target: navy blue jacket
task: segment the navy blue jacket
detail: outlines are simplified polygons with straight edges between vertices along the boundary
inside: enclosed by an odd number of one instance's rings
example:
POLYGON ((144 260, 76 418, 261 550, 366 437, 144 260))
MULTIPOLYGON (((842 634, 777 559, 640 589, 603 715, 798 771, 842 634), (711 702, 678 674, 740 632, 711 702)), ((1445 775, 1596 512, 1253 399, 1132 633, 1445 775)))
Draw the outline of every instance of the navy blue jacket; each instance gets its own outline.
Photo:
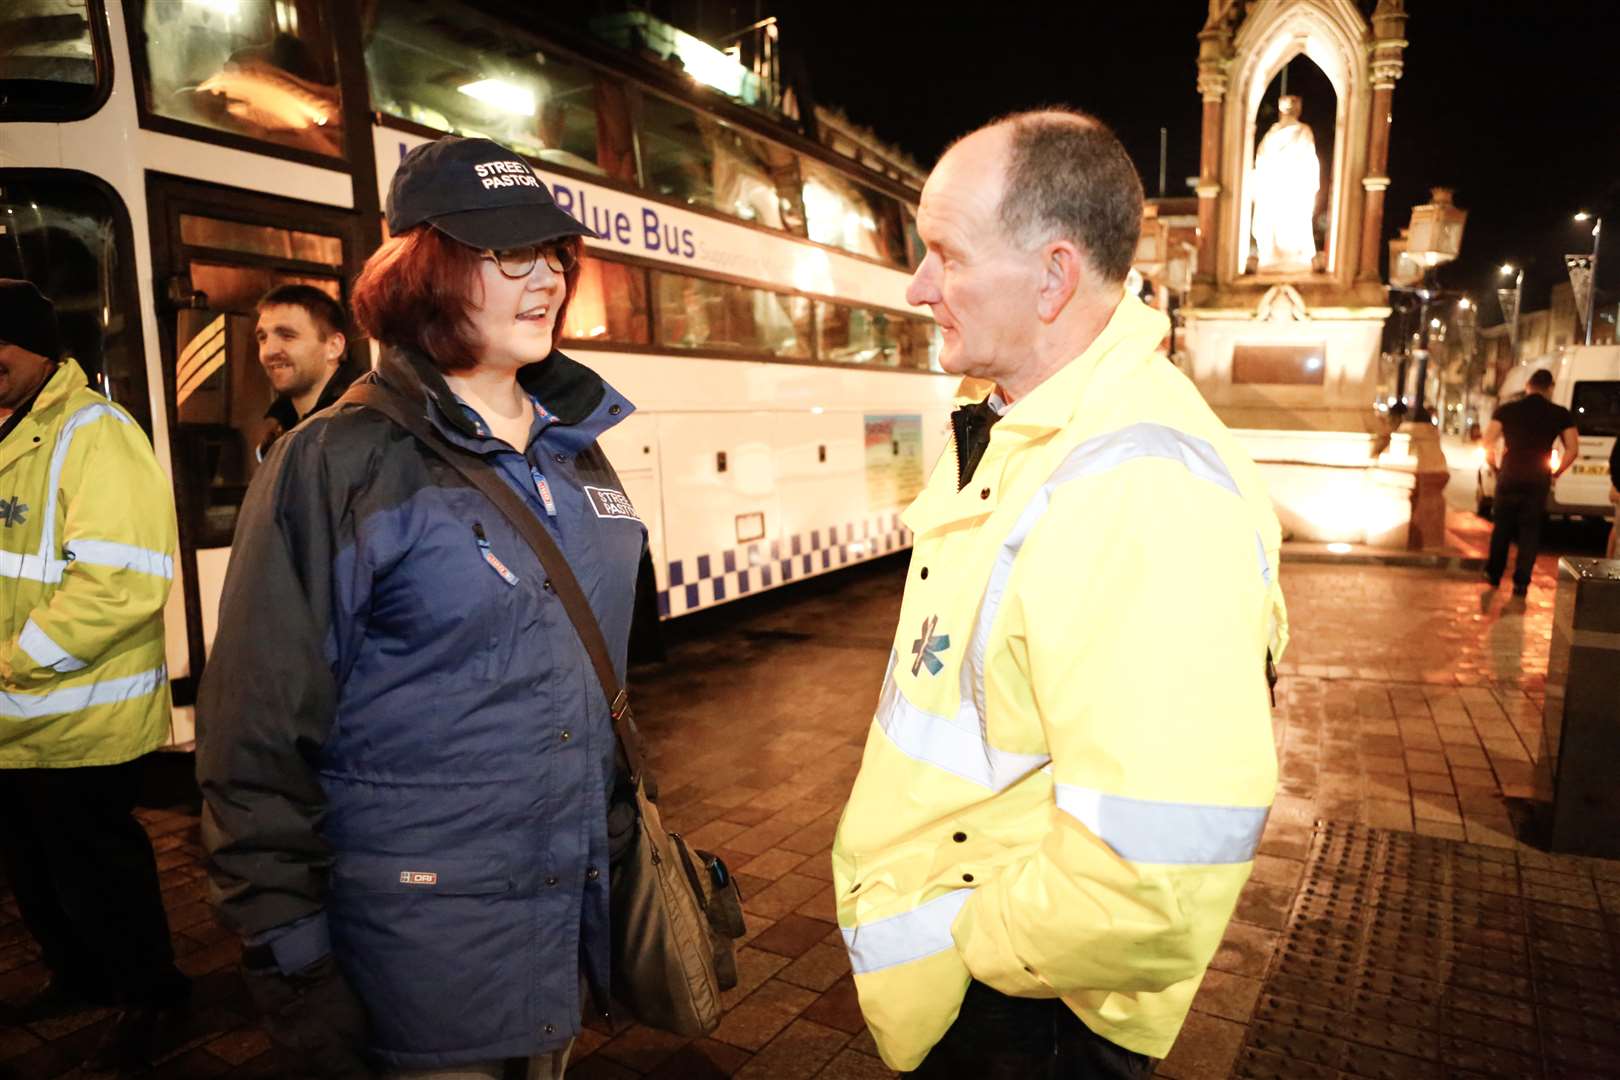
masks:
MULTIPOLYGON (((199 694, 198 774, 206 799, 203 825, 216 899, 226 923, 254 940, 270 942, 283 969, 294 970, 330 951, 371 1014, 374 1054, 390 1067, 428 1068, 540 1053, 561 1047, 579 1030, 581 973, 596 990, 608 988, 607 800, 614 772, 614 745, 605 696, 574 630, 530 548, 493 505, 411 436, 374 411, 342 405, 313 416, 276 444, 248 491, 238 523, 216 639, 199 694)), ((420 401, 439 432, 494 464, 555 534, 600 621, 622 678, 644 529, 595 439, 632 406, 587 368, 558 353, 520 373, 520 381, 541 406, 524 455, 489 435, 424 357, 390 349, 372 376, 420 401), (555 512, 541 498, 542 476, 555 512)))

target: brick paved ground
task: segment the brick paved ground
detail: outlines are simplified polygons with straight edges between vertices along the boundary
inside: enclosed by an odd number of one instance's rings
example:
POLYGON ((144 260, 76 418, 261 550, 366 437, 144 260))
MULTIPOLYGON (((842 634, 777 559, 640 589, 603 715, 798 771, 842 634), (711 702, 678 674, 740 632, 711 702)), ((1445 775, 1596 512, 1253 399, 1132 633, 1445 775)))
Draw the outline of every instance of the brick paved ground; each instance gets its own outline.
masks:
MULTIPOLYGON (((714 1036, 690 1042, 635 1027, 613 1034, 589 1028, 576 1046, 570 1078, 887 1077, 859 1017, 835 921, 828 852, 842 802, 853 776, 886 659, 902 571, 893 560, 832 582, 810 583, 787 601, 755 602, 704 616, 683 628, 666 664, 637 672, 638 708, 654 750, 667 820, 696 844, 722 853, 742 883, 751 935, 738 954, 743 983, 727 995, 728 1014, 714 1036)), ((1555 559, 1542 559, 1528 605, 1516 611, 1464 574, 1373 565, 1285 564, 1295 638, 1283 667, 1275 722, 1283 781, 1251 882, 1177 1047, 1157 1073, 1172 1080, 1225 1077, 1232 1067, 1303 872, 1313 822, 1320 817, 1512 848, 1516 799, 1529 795, 1531 760, 1537 752, 1555 559)), ((157 847, 180 963, 199 980, 196 1012, 174 1036, 176 1049, 152 1077, 284 1076, 263 1036, 251 1025, 234 973, 237 945, 214 921, 204 901, 194 816, 153 810, 144 815, 157 847)), ((0 1077, 67 1077, 109 1024, 104 1011, 24 1028, 14 1006, 44 977, 10 900, 0 906, 0 1077)))

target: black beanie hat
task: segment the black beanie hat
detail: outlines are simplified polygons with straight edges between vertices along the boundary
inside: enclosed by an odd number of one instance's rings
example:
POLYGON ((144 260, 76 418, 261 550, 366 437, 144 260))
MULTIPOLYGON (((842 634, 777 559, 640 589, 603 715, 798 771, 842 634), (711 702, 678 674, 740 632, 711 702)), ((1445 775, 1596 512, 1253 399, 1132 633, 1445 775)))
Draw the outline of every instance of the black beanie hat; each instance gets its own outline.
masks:
POLYGON ((30 281, 0 278, 0 342, 11 343, 54 362, 59 359, 61 351, 60 335, 54 305, 30 281))

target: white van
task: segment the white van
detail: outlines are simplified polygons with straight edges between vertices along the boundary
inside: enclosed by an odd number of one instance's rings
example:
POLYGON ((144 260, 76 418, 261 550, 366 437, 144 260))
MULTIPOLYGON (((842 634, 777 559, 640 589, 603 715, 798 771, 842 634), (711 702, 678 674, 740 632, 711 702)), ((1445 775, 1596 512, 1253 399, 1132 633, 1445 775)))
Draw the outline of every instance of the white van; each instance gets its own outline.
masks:
MULTIPOLYGON (((1504 404, 1523 396, 1528 379, 1537 369, 1548 369, 1555 379, 1551 400, 1573 412, 1580 438, 1578 460, 1558 481, 1548 501, 1548 515, 1560 517, 1586 516, 1605 519, 1610 513, 1608 463, 1616 437, 1620 435, 1620 345, 1565 346, 1553 354, 1519 363, 1504 376, 1496 404, 1504 404)), ((1495 496, 1496 472, 1487 464, 1480 464, 1477 487, 1477 512, 1488 517, 1495 496)), ((1555 463, 1563 445, 1558 442, 1552 451, 1555 463)))

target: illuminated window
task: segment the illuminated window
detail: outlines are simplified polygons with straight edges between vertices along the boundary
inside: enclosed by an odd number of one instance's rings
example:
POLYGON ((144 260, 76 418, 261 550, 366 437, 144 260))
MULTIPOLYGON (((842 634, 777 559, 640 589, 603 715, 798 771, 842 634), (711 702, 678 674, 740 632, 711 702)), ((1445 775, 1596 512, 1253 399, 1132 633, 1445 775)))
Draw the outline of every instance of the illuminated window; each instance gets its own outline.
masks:
POLYGON ((490 138, 543 163, 633 181, 634 158, 625 92, 617 82, 544 51, 537 42, 509 24, 444 0, 391 0, 378 6, 375 27, 367 38, 366 59, 373 104, 382 112, 449 133, 490 138))
POLYGON ((646 271, 625 264, 594 258, 586 258, 581 264, 579 278, 569 303, 561 336, 566 339, 617 344, 648 344, 649 338, 646 271))
POLYGON ((655 193, 774 228, 805 234, 804 210, 799 193, 798 157, 784 148, 755 137, 683 105, 649 94, 643 99, 639 133, 645 186, 655 193))
POLYGON ((653 272, 659 344, 686 349, 745 350, 796 359, 811 358, 812 304, 808 298, 679 274, 653 272))
POLYGON ((155 115, 327 156, 342 156, 344 144, 335 50, 322 5, 290 5, 283 0, 147 0, 141 25, 148 82, 145 88, 148 109, 155 115))
POLYGON ((89 115, 99 99, 107 71, 88 19, 85 0, 9 0, 0 16, 0 119, 67 119, 89 115))
POLYGON ((930 320, 873 309, 855 307, 818 301, 816 305, 817 358, 826 361, 925 370, 930 367, 930 340, 933 324, 930 320))
POLYGON ((816 161, 805 159, 802 163, 804 204, 809 237, 815 241, 904 267, 908 262, 898 202, 852 181, 837 171, 816 161))

